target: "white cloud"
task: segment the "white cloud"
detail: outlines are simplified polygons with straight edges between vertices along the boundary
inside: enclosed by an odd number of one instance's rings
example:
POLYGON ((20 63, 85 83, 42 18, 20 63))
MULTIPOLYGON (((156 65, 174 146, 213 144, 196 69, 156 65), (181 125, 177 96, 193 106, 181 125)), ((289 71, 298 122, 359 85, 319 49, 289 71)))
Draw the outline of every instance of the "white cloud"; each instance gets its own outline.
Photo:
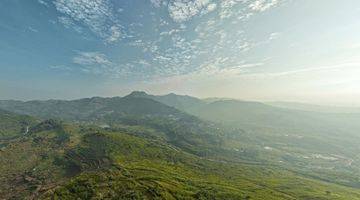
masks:
POLYGON ((160 35, 172 35, 181 31, 180 29, 172 29, 168 31, 161 32, 160 35))
POLYGON ((69 28, 75 25, 72 19, 71 18, 62 16, 63 17, 60 17, 59 16, 58 21, 62 24, 67 28, 69 28))
POLYGON ((56 0, 54 3, 57 10, 73 20, 81 23, 90 29, 94 33, 108 42, 115 42, 122 38, 122 27, 118 21, 116 17, 109 1, 107 0, 56 0))
POLYGON ((251 17, 252 16, 257 12, 262 12, 279 5, 282 2, 287 0, 222 0, 220 4, 220 9, 219 13, 220 19, 228 19, 236 16, 237 20, 232 22, 234 22, 235 23, 239 21, 244 21, 251 17))
POLYGON ((72 68, 64 65, 55 65, 48 67, 53 70, 66 71, 72 71, 72 68))
POLYGON ((220 18, 223 19, 231 17, 234 13, 235 14, 233 10, 231 9, 239 3, 243 3, 243 1, 241 0, 224 0, 222 1, 221 1, 220 5, 221 9, 220 14, 220 18))
POLYGON ((271 33, 268 40, 269 40, 269 41, 278 39, 281 35, 281 33, 279 32, 273 32, 275 33, 271 33))
POLYGON ((176 22, 182 22, 187 21, 193 17, 200 14, 205 14, 212 11, 216 9, 216 4, 211 2, 210 0, 191 0, 193 1, 185 0, 175 0, 171 2, 170 2, 168 6, 168 9, 170 17, 176 22))
MULTIPOLYGON (((125 63, 115 63, 108 59, 108 58, 105 54, 98 52, 78 52, 76 56, 72 58, 73 63, 79 65, 81 71, 87 73, 91 74, 98 75, 110 78, 130 78, 140 77, 144 78, 150 75, 145 71, 149 70, 151 63, 143 59, 141 59, 125 63)), ((54 70, 59 68, 53 68, 54 70)))
POLYGON ((75 30, 76 32, 81 33, 83 32, 83 29, 78 25, 70 18, 69 17, 61 16, 62 17, 58 17, 59 24, 60 22, 64 27, 69 28, 71 28, 75 30))
POLYGON ((112 62, 108 59, 106 55, 98 52, 78 52, 78 54, 74 57, 73 58, 73 63, 78 65, 80 66, 80 70, 85 73, 103 76, 117 78, 121 77, 121 75, 126 73, 126 71, 132 71, 130 70, 123 70, 127 67, 124 65, 117 65, 112 62))
POLYGON ((139 60, 134 62, 134 64, 137 64, 143 66, 150 66, 151 64, 147 61, 143 59, 141 59, 139 60))
POLYGON ((250 63, 243 61, 236 62, 238 63, 234 65, 229 65, 229 61, 230 62, 232 58, 228 57, 219 57, 217 58, 211 59, 207 62, 202 65, 199 70, 194 73, 194 74, 203 75, 208 75, 220 77, 224 77, 237 76, 250 69, 255 67, 259 67, 264 65, 265 64, 261 62, 255 63, 250 63))
POLYGON ((360 62, 356 61, 348 61, 350 62, 346 62, 338 64, 333 65, 329 65, 314 67, 300 68, 292 70, 287 71, 275 72, 271 72, 267 73, 263 72, 257 73, 252 73, 246 74, 247 76, 262 77, 272 77, 289 76, 293 75, 306 74, 310 73, 312 74, 316 72, 327 72, 335 70, 341 70, 353 68, 351 69, 357 69, 359 65, 360 67, 360 62))
POLYGON ((156 7, 160 7, 163 2, 162 0, 150 0, 151 3, 156 7))
POLYGON ((215 10, 217 6, 217 4, 213 3, 211 5, 210 3, 207 7, 207 11, 210 12, 211 12, 215 10))
POLYGON ((73 62, 76 64, 77 64, 85 66, 102 65, 110 65, 111 63, 104 54, 97 52, 79 52, 78 55, 73 58, 73 62))
POLYGON ((40 32, 38 30, 30 26, 28 28, 29 31, 37 33, 38 32, 40 32))
POLYGON ((48 2, 44 0, 38 0, 38 4, 39 3, 47 7, 49 6, 48 2))
POLYGON ((110 27, 109 31, 109 35, 106 39, 106 41, 110 43, 115 42, 121 38, 122 34, 121 30, 119 26, 114 25, 110 27))
POLYGON ((262 12, 267 10, 279 4, 281 2, 278 0, 257 0, 255 1, 249 5, 249 8, 253 10, 253 11, 262 12))
MULTIPOLYGON (((248 65, 239 61, 244 54, 255 46, 253 41, 249 39, 241 28, 237 28, 223 24, 229 24, 239 16, 250 15, 249 13, 257 13, 248 6, 259 0, 225 0, 221 1, 211 0, 150 0, 153 6, 168 12, 172 20, 179 23, 171 23, 171 19, 166 22, 162 16, 158 18, 154 17, 152 21, 159 23, 154 31, 159 36, 156 40, 138 31, 143 29, 144 25, 138 22, 131 22, 124 27, 115 19, 119 9, 111 9, 110 0, 56 0, 57 9, 66 15, 59 18, 64 25, 70 27, 80 24, 86 25, 91 30, 109 43, 115 42, 124 37, 123 31, 127 26, 128 39, 125 43, 127 47, 145 54, 147 59, 143 60, 136 58, 127 59, 126 63, 122 62, 113 63, 104 54, 97 52, 80 52, 73 58, 73 62, 82 66, 82 70, 88 73, 106 75, 110 77, 122 77, 126 74, 135 77, 145 77, 150 79, 154 77, 167 77, 183 75, 206 71, 224 74, 232 74, 238 71, 242 71, 254 65, 248 65), (196 21, 196 26, 188 25, 196 30, 190 30, 182 23, 191 19, 196 16, 201 16, 207 13, 216 11, 220 15, 225 8, 231 14, 231 18, 221 18, 216 15, 209 15, 206 20, 196 21), (84 3, 93 3, 91 7, 84 3), (229 20, 229 23, 224 23, 224 20, 229 20), (195 31, 194 34, 186 34, 195 31)), ((275 33, 268 37, 275 38, 275 33)))
MULTIPOLYGON (((194 73, 213 73, 230 74, 241 71, 248 71, 244 69, 254 65, 248 65, 243 63, 239 63, 239 57, 255 47, 255 43, 248 38, 244 32, 231 26, 224 26, 224 20, 235 21, 242 21, 257 13, 250 5, 262 6, 267 9, 271 7, 275 6, 275 1, 269 5, 265 4, 270 2, 262 2, 258 5, 256 0, 223 0, 219 1, 207 0, 197 1, 199 0, 171 0, 167 1, 158 1, 158 6, 167 6, 171 18, 176 22, 183 22, 191 20, 194 16, 200 16, 218 9, 220 18, 212 15, 208 20, 199 22, 195 28, 196 38, 190 38, 183 35, 181 30, 175 28, 159 32, 159 36, 170 36, 168 37, 161 37, 162 41, 170 39, 170 45, 164 46, 156 44, 157 48, 153 51, 151 51, 156 68, 152 66, 151 70, 155 75, 168 76, 176 76, 194 73), (213 58, 221 58, 220 60, 212 59, 213 58)), ((142 47, 148 51, 154 43, 149 43, 142 47)), ((274 38, 280 35, 277 32, 268 37, 274 38)))

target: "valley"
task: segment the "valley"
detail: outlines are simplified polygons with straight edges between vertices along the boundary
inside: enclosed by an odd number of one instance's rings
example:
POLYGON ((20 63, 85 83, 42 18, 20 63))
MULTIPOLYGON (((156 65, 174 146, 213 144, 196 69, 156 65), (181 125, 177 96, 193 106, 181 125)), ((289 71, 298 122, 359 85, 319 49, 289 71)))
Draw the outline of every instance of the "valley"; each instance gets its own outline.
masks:
POLYGON ((234 100, 222 100, 209 103, 197 98, 172 94, 164 96, 149 95, 143 92, 134 92, 125 97, 80 99, 72 101, 38 101, 26 102, 0 101, 0 109, 8 110, 0 113, 0 123, 2 123, 0 159, 1 164, 0 195, 6 199, 145 199, 264 199, 360 199, 359 141, 355 133, 358 125, 349 123, 344 127, 333 122, 340 119, 350 119, 356 121, 357 114, 331 114, 285 109, 254 102, 245 102, 234 100), (338 138, 339 133, 349 135, 347 140, 338 138))

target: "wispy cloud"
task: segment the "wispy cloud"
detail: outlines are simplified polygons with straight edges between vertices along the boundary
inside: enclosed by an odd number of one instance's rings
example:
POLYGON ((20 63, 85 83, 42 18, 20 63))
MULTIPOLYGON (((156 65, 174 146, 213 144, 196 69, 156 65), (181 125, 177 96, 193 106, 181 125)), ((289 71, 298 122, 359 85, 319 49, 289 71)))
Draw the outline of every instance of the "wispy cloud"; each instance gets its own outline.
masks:
POLYGON ((257 0, 253 2, 248 6, 254 11, 257 11, 262 12, 267 10, 279 4, 281 2, 278 0, 257 0))
POLYGON ((37 33, 38 32, 40 31, 30 26, 28 28, 29 31, 37 33))
POLYGON ((77 55, 73 57, 73 63, 79 66, 80 66, 80 70, 86 73, 111 77, 118 76, 118 72, 116 68, 115 69, 115 64, 108 59, 106 55, 98 52, 77 52, 77 55))
POLYGON ((48 2, 45 0, 38 0, 39 3, 47 7, 49 6, 48 2))
POLYGON ((289 76, 293 75, 304 74, 319 72, 327 72, 335 70, 343 70, 356 67, 356 68, 360 66, 360 62, 346 62, 342 63, 333 65, 329 65, 314 67, 299 68, 294 70, 283 71, 279 72, 271 72, 265 73, 267 72, 253 73, 249 73, 243 75, 247 76, 252 76, 271 77, 289 76))
POLYGON ((74 69, 68 66, 62 65, 51 65, 53 66, 48 67, 53 70, 67 71, 71 71, 74 69))
POLYGON ((214 11, 216 9, 217 5, 216 3, 212 2, 212 0, 190 0, 192 1, 186 0, 174 0, 168 1, 166 4, 166 1, 156 0, 150 0, 155 7, 167 6, 168 12, 171 18, 176 22, 184 22, 189 20, 195 16, 199 15, 203 15, 210 12, 214 11))
POLYGON ((278 39, 281 35, 283 33, 277 32, 273 32, 275 33, 271 33, 268 40, 269 40, 269 41, 278 39))
POLYGON ((166 2, 162 0, 150 0, 151 3, 156 7, 160 7, 161 6, 163 2, 166 2))
POLYGON ((286 0, 224 0, 220 1, 220 10, 219 15, 221 19, 227 19, 233 17, 234 17, 239 21, 244 21, 255 15, 257 13, 263 12, 272 8, 278 6, 283 2, 288 1, 286 0))
POLYGON ((75 30, 76 32, 81 33, 83 32, 83 29, 74 22, 70 17, 62 16, 58 18, 58 20, 61 24, 67 28, 71 28, 75 30))
MULTIPOLYGON (((228 71, 233 72, 241 68, 231 67, 228 66, 239 66, 244 64, 237 58, 252 49, 256 44, 249 40, 243 30, 229 26, 225 26, 230 22, 236 22, 243 21, 238 17, 248 18, 258 12, 261 12, 276 6, 274 2, 265 2, 254 0, 223 0, 219 1, 211 0, 176 0, 160 1, 151 1, 155 7, 166 7, 172 20, 181 24, 185 22, 190 21, 196 16, 200 17, 206 13, 216 11, 216 15, 212 15, 195 22, 196 28, 193 30, 185 30, 177 28, 173 28, 159 33, 161 39, 162 40, 167 40, 167 46, 163 46, 157 41, 149 42, 144 41, 132 44, 146 49, 146 52, 151 52, 154 68, 151 68, 155 75, 162 76, 176 76, 194 73, 205 73, 206 69, 210 73, 216 73, 228 71), (195 32, 197 38, 190 38, 182 33, 195 32)), ((272 40, 279 36, 279 33, 275 33, 269 36, 272 40)))
MULTIPOLYGON (((122 27, 114 13, 114 11, 110 1, 106 0, 55 0, 54 4, 57 10, 73 20, 81 23, 88 28, 94 33, 109 43, 115 42, 121 39, 123 35, 122 31, 122 27)), ((70 22, 66 24, 71 25, 70 22)))
POLYGON ((76 64, 83 65, 107 65, 111 64, 111 63, 104 54, 97 52, 79 52, 78 55, 73 58, 73 62, 76 64))
POLYGON ((80 66, 80 70, 86 73, 103 76, 111 78, 143 78, 152 74, 147 71, 149 69, 150 64, 147 60, 141 59, 125 63, 116 63, 110 60, 105 54, 98 52, 78 52, 73 58, 73 63, 80 66))
MULTIPOLYGON (((79 52, 73 59, 73 63, 80 65, 85 72, 120 77, 127 75, 150 78, 157 77, 164 77, 184 75, 198 72, 202 73, 208 69, 209 73, 216 72, 235 71, 246 66, 239 58, 255 46, 248 38, 242 29, 224 25, 234 21, 241 21, 237 17, 263 11, 257 7, 264 6, 268 9, 276 5, 272 1, 244 0, 149 0, 152 5, 151 9, 167 11, 170 19, 162 16, 156 20, 156 16, 152 20, 159 23, 153 33, 158 34, 156 39, 143 34, 144 25, 138 21, 131 22, 123 26, 118 19, 119 13, 110 0, 55 0, 55 6, 63 15, 58 20, 66 27, 80 27, 77 25, 83 25, 109 43, 113 43, 125 37, 124 44, 128 47, 147 55, 147 59, 131 58, 124 62, 113 62, 100 52, 79 52), (189 29, 186 22, 190 21, 194 18, 204 16, 211 11, 215 13, 195 21, 190 26, 196 29, 189 29), (130 36, 124 36, 125 29, 130 36), (228 16, 223 18, 222 14, 228 16)), ((279 35, 275 33, 269 36, 274 39, 279 35)))
MULTIPOLYGON (((219 15, 221 19, 229 18, 236 14, 238 13, 233 10, 233 8, 237 6, 235 5, 242 4, 243 4, 247 1, 237 0, 222 0, 220 4, 220 10, 219 15)), ((239 8, 238 10, 240 10, 239 8)))
POLYGON ((230 58, 228 57, 224 57, 226 58, 217 58, 201 66, 200 70, 196 72, 195 73, 195 74, 206 75, 226 77, 227 76, 237 76, 241 74, 249 69, 257 67, 261 67, 265 64, 261 62, 257 63, 249 63, 244 61, 240 61, 238 64, 229 66, 227 65, 228 61, 230 58))

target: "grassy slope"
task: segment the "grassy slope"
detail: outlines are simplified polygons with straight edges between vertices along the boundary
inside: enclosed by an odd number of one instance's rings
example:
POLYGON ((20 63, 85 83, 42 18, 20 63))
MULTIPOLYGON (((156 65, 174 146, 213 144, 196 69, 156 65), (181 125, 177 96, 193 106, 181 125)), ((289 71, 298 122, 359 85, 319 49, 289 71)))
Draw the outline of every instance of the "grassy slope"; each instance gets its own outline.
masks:
MULTIPOLYGON (((74 126, 60 125, 56 127, 43 126, 48 123, 44 122, 32 127, 37 131, 30 130, 28 134, 11 139, 5 140, 0 143, 3 147, 0 151, 0 170, 1 174, 0 179, 0 196, 6 199, 12 197, 16 199, 20 199, 25 196, 30 198, 32 195, 36 195, 48 189, 53 187, 58 183, 66 180, 68 177, 67 175, 61 166, 55 164, 56 159, 60 156, 62 156, 65 149, 73 147, 79 141, 80 135, 76 134, 69 134, 74 132, 74 126)), ((53 124, 58 124, 58 122, 53 122, 53 124)))
MULTIPOLYGON (((112 161, 113 167, 97 172, 85 172, 66 185, 57 189, 47 197, 56 197, 60 199, 68 199, 93 197, 93 199, 106 197, 115 199, 126 198, 142 199, 146 197, 150 199, 239 199, 249 197, 253 199, 295 199, 308 199, 312 198, 323 199, 360 199, 360 191, 317 181, 302 177, 293 173, 282 169, 263 166, 232 164, 206 160, 174 149, 166 144, 158 144, 156 140, 152 142, 126 134, 113 132, 85 135, 84 147, 89 148, 91 152, 101 152, 112 161)), ((100 155, 95 153, 90 155, 100 155)))
POLYGON ((0 110, 0 140, 6 139, 10 138, 15 137, 26 132, 26 128, 36 123, 36 119, 33 118, 29 116, 19 115, 14 114, 6 111, 0 110))
POLYGON ((0 180, 0 195, 4 198, 16 198, 71 199, 101 199, 106 197, 112 199, 233 199, 264 199, 310 199, 310 197, 320 199, 360 199, 360 191, 303 177, 295 173, 277 167, 243 164, 232 164, 199 157, 185 152, 159 139, 147 139, 143 136, 136 136, 129 131, 107 130, 91 127, 85 127, 62 124, 58 122, 46 122, 37 126, 31 134, 7 142, 5 148, 0 151, 0 171, 2 172, 0 180))

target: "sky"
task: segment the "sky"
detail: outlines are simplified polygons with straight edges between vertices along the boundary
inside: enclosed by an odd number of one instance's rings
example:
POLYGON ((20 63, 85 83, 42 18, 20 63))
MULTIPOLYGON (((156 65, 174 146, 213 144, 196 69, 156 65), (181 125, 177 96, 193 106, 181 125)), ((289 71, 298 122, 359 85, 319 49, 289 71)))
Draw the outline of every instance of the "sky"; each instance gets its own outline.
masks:
POLYGON ((355 0, 181 0, 8 0, 0 0, 0 99, 72 99, 95 96, 123 96, 134 90, 140 90, 155 94, 177 93, 201 97, 225 97, 261 101, 294 101, 320 104, 349 105, 360 106, 360 1, 355 0))

